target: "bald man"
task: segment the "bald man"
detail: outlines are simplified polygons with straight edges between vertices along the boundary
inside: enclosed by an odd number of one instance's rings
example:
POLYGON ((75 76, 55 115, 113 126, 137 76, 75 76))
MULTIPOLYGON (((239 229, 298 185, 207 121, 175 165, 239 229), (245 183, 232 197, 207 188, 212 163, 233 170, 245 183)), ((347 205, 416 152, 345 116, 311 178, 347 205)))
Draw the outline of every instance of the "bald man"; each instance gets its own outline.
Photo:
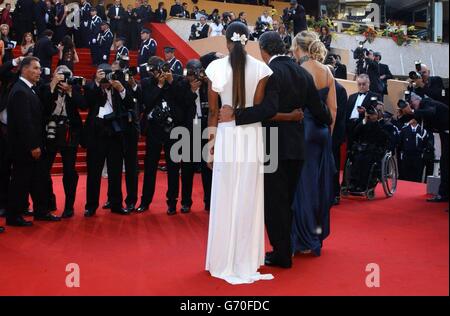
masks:
POLYGON ((430 71, 428 66, 424 64, 421 64, 421 68, 420 73, 422 78, 417 79, 412 81, 416 86, 415 92, 422 97, 426 95, 434 100, 446 103, 446 96, 443 81, 441 77, 437 76, 430 76, 430 71))

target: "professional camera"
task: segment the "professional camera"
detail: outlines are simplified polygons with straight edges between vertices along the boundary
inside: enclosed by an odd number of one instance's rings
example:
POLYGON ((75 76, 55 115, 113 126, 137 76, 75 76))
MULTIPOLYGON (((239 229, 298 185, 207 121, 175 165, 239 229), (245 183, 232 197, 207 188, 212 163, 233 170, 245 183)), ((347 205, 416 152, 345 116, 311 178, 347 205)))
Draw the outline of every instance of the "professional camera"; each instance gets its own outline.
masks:
POLYGON ((64 77, 63 83, 64 82, 70 85, 76 85, 83 86, 85 83, 85 78, 84 78, 80 76, 72 76, 71 72, 63 72, 62 74, 64 77))
POLYGON ((170 63, 165 62, 157 65, 149 65, 148 72, 160 74, 161 73, 166 73, 170 72, 171 68, 169 64, 170 63))
POLYGON ((415 80, 423 78, 422 77, 421 73, 422 67, 422 63, 419 59, 418 61, 415 61, 415 71, 413 71, 409 72, 409 77, 411 80, 415 80))
POLYGON ((148 118, 149 120, 153 120, 161 126, 162 126, 165 132, 168 133, 171 131, 174 126, 174 121, 172 117, 170 112, 170 108, 165 101, 163 101, 161 106, 157 106, 149 113, 148 118))
POLYGON ((407 107, 408 106, 410 101, 411 101, 411 92, 407 90, 406 92, 405 90, 405 98, 398 101, 397 105, 399 109, 403 109, 407 107))
POLYGON ((63 116, 53 115, 49 120, 46 127, 46 133, 49 146, 64 146, 66 143, 67 134, 68 130, 68 121, 67 117, 63 116))
POLYGON ((200 81, 203 81, 207 79, 207 76, 205 71, 202 67, 201 69, 191 69, 187 70, 185 76, 191 76, 196 77, 194 78, 200 81))
POLYGON ((366 107, 366 112, 368 115, 372 115, 377 113, 378 99, 377 97, 371 97, 370 103, 368 107, 366 107))
POLYGON ((126 71, 127 74, 132 77, 137 75, 139 72, 139 68, 134 66, 127 68, 126 71))

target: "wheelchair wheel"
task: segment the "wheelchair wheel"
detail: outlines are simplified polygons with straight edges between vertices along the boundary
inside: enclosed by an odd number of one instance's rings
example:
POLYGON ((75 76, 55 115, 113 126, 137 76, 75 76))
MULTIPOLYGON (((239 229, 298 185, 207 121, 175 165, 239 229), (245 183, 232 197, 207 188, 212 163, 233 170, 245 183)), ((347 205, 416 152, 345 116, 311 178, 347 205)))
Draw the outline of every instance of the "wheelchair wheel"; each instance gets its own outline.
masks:
POLYGON ((395 192, 397 187, 398 171, 398 166, 396 160, 393 156, 391 152, 388 152, 384 157, 382 161, 381 176, 381 180, 384 192, 387 197, 392 197, 395 192))

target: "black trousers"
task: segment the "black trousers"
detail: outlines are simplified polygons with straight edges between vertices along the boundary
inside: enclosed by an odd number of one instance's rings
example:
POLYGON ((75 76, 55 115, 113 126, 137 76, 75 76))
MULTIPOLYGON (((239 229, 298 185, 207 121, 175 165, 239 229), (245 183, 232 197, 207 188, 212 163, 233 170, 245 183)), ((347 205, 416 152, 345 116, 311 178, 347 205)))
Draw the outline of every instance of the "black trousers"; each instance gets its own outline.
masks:
POLYGON ((265 210, 265 222, 270 242, 277 257, 284 262, 290 262, 292 256, 291 241, 291 236, 293 212, 292 205, 296 189, 300 176, 303 162, 299 160, 280 160, 277 170, 273 173, 266 173, 264 178, 265 210))
POLYGON ((88 134, 87 163, 87 182, 86 193, 87 201, 85 206, 86 210, 94 211, 98 209, 102 172, 105 161, 107 161, 108 175, 109 201, 113 210, 121 209, 123 200, 121 187, 122 175, 123 149, 123 139, 122 135, 113 133, 108 123, 101 119, 96 118, 93 130, 88 134))
POLYGON ((144 164, 144 180, 141 201, 141 205, 150 205, 153 200, 155 190, 156 178, 158 163, 160 159, 161 151, 164 147, 165 159, 167 166, 168 189, 166 193, 167 203, 168 207, 175 207, 177 203, 179 190, 179 174, 180 166, 171 159, 170 155, 170 151, 173 141, 171 140, 162 141, 154 137, 148 132, 146 139, 146 152, 144 164))
POLYGON ((334 159, 336 168, 337 170, 336 175, 335 173, 333 181, 334 183, 334 189, 335 197, 340 197, 341 186, 340 185, 340 172, 341 156, 340 152, 341 146, 341 144, 333 144, 332 149, 334 159))
POLYGON ((10 179, 11 169, 11 162, 9 158, 6 131, 6 127, 0 123, 0 209, 6 209, 7 205, 8 197, 8 188, 10 179))
POLYGON ((76 166, 77 146, 72 146, 69 145, 61 147, 55 148, 48 147, 47 164, 49 178, 48 179, 49 205, 56 205, 56 197, 53 190, 53 183, 50 174, 57 152, 60 152, 62 158, 63 168, 63 184, 65 196, 65 203, 64 210, 74 210, 74 206, 76 195, 76 193, 79 176, 76 170, 76 166))
MULTIPOLYGON (((129 125, 125 131, 123 136, 124 138, 124 147, 123 147, 125 170, 125 180, 126 184, 127 196, 125 200, 126 205, 137 204, 138 176, 138 148, 139 132, 134 125, 129 125)), ((108 201, 110 198, 109 186, 108 188, 108 201)))
MULTIPOLYGON (((184 162, 183 160, 181 163, 181 171, 182 193, 182 199, 181 204, 185 206, 191 206, 193 202, 192 201, 192 192, 194 175, 199 163, 201 172, 202 182, 204 197, 203 201, 206 208, 209 209, 210 203, 211 194, 212 178, 212 170, 208 168, 206 161, 201 156, 202 152, 199 153, 201 158, 201 162, 194 162, 194 145, 193 147, 194 141, 193 137, 197 137, 192 130, 190 130, 191 140, 190 154, 191 153, 190 161, 184 162)), ((200 151, 207 145, 208 140, 202 139, 200 140, 201 146, 200 151)), ((206 120, 202 122, 202 126, 207 126, 206 120)), ((201 135, 203 135, 203 131, 207 128, 204 128, 201 135)))
POLYGON ((448 184, 449 168, 448 163, 449 165, 449 134, 447 133, 440 133, 441 145, 440 171, 441 177, 441 181, 439 189, 439 193, 442 197, 447 198, 449 197, 448 190, 448 184))
POLYGON ((37 160, 32 159, 30 152, 29 157, 24 157, 24 154, 20 154, 12 155, 12 164, 11 177, 9 185, 8 198, 8 206, 6 216, 8 218, 14 219, 19 216, 28 207, 28 197, 31 193, 33 204, 34 215, 46 215, 48 212, 48 207, 47 203, 48 197, 48 184, 47 186, 48 176, 47 162, 44 151, 41 158, 37 160))
POLYGON ((418 182, 422 182, 422 179, 424 167, 424 163, 423 158, 419 155, 407 155, 409 156, 404 156, 400 163, 400 179, 408 181, 418 182))

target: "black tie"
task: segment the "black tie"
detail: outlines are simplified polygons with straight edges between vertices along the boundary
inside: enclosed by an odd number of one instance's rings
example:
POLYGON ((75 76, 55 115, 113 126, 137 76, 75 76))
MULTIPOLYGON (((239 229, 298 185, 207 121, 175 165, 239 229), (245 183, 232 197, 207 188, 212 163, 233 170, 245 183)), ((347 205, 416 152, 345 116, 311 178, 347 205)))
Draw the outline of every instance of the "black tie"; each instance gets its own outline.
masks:
POLYGON ((362 96, 364 95, 365 96, 368 94, 366 93, 360 93, 357 95, 362 96))

